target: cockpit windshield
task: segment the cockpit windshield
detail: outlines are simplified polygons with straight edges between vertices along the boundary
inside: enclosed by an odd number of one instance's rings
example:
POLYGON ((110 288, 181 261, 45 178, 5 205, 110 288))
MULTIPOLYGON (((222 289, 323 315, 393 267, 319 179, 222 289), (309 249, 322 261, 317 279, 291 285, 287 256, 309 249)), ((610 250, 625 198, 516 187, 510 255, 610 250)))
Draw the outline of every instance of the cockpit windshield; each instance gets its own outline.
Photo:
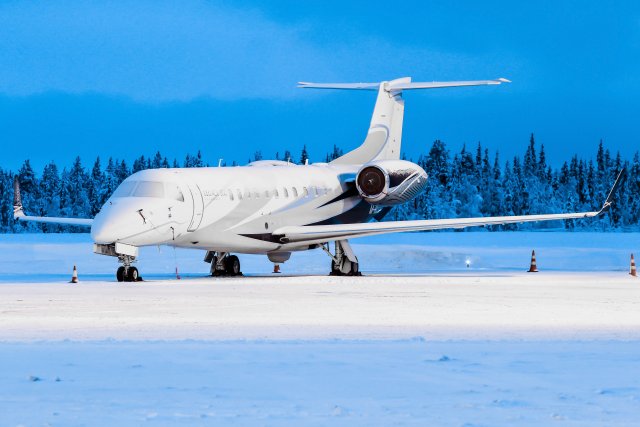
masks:
POLYGON ((140 181, 135 189, 133 193, 133 197, 145 197, 160 198, 164 198, 164 187, 163 183, 159 182, 147 181, 140 181))
POLYGON ((112 198, 131 197, 169 198, 168 199, 184 202, 184 196, 178 184, 174 183, 165 183, 153 181, 124 181, 114 192, 112 198))
POLYGON ((136 181, 123 181, 114 192, 112 195, 113 198, 124 197, 129 197, 131 194, 137 183, 136 181))

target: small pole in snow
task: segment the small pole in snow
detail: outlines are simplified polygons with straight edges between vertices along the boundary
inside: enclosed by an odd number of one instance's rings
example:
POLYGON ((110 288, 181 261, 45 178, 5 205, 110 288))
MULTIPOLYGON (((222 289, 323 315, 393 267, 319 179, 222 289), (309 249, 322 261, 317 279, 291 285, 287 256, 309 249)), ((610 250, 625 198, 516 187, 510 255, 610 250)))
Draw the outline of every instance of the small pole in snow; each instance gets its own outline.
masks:
POLYGON ((178 280, 182 279, 181 278, 178 271, 178 264, 177 262, 176 249, 174 245, 173 250, 174 259, 175 267, 175 271, 176 279, 178 280))
POLYGON ((631 254, 630 267, 630 272, 629 274, 634 277, 637 277, 636 265, 635 263, 634 256, 635 255, 631 254))
POLYGON ((221 167, 223 159, 221 158, 220 158, 218 163, 218 167, 221 167))

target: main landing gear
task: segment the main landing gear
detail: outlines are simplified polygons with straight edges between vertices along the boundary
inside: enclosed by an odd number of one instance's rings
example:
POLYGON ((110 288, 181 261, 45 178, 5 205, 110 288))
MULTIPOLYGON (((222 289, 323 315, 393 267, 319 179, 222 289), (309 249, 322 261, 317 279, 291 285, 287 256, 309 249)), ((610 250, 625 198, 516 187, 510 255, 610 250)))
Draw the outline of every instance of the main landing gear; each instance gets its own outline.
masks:
POLYGON ((135 257, 127 255, 118 255, 119 261, 124 264, 118 268, 116 273, 116 277, 118 282, 133 282, 142 281, 142 277, 141 277, 137 268, 130 265, 135 259, 135 257))
POLYGON ((238 257, 234 255, 231 255, 227 252, 207 251, 204 260, 205 262, 210 263, 210 272, 211 276, 241 276, 242 274, 240 267, 240 262, 238 257))
POLYGON ((348 241, 346 240, 342 240, 340 241, 335 241, 335 252, 333 255, 329 249, 329 243, 324 244, 320 247, 332 258, 330 276, 361 276, 358 261, 348 241))

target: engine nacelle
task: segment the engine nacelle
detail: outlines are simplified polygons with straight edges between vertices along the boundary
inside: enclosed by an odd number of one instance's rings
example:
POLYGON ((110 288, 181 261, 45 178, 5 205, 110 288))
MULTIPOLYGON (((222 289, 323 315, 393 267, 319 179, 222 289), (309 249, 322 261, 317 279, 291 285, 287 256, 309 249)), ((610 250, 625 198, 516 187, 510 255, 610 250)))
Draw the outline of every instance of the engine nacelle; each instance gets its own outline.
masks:
POLYGON ((380 160, 363 165, 356 176, 356 186, 359 193, 367 202, 377 205, 386 206, 401 204, 410 201, 423 191, 427 183, 427 173, 418 165, 408 161, 400 160, 380 160))

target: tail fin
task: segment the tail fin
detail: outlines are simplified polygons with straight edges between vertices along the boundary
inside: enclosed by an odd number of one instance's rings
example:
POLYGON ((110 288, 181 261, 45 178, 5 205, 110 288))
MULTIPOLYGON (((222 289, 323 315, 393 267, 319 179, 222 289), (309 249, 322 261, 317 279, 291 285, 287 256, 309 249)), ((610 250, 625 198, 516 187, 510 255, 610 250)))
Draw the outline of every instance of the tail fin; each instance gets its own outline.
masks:
POLYGON ((403 118, 404 112, 404 102, 402 95, 402 90, 425 89, 466 86, 496 85, 510 81, 503 78, 492 80, 441 82, 411 82, 411 76, 390 81, 375 83, 316 83, 300 82, 298 87, 305 88, 329 89, 364 90, 377 90, 378 94, 368 133, 364 143, 354 150, 332 161, 333 164, 364 164, 375 160, 400 159, 403 118))
POLYGON ((19 181, 17 176, 15 176, 13 186, 14 190, 13 207, 13 213, 14 219, 18 220, 17 219, 25 216, 22 203, 20 190, 19 181))

